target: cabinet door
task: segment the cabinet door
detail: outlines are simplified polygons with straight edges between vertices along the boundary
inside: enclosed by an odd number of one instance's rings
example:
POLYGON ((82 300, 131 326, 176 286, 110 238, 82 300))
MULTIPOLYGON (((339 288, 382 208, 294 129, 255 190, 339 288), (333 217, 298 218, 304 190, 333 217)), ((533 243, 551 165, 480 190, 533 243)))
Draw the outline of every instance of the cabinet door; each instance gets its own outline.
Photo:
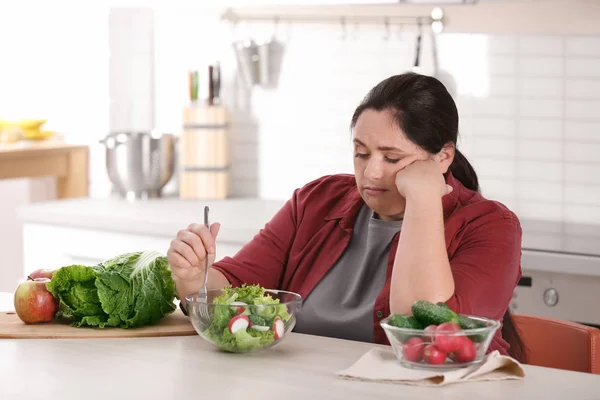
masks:
MULTIPOLYGON (((25 224, 23 228, 24 236, 24 265, 23 276, 38 268, 56 268, 67 265, 75 264, 92 265, 123 253, 148 250, 157 251, 166 256, 172 237, 134 235, 116 232, 108 232, 35 224, 25 224)), ((227 242, 222 243, 217 242, 217 258, 234 255, 241 248, 242 244, 227 242)))

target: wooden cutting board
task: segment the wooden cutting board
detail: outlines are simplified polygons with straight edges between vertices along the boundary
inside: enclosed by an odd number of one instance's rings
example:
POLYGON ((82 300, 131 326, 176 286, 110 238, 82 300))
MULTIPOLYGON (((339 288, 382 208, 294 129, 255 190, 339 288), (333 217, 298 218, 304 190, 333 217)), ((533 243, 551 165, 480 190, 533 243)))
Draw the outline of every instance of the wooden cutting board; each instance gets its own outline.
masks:
POLYGON ((177 310, 160 320, 156 325, 130 329, 114 328, 75 328, 69 325, 69 321, 64 319, 57 319, 54 323, 49 323, 30 325, 23 323, 14 312, 0 312, 0 338, 20 338, 24 339, 55 338, 120 338, 143 337, 176 336, 188 336, 197 334, 188 317, 183 314, 180 310, 177 310))

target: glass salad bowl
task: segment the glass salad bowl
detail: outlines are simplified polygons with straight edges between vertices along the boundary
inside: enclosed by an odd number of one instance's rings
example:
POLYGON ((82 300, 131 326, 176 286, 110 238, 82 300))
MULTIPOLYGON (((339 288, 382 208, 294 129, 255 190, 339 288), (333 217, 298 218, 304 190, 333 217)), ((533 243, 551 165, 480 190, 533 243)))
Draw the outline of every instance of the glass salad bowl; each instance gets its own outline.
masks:
POLYGON ((501 325, 499 321, 481 317, 466 315, 460 315, 460 324, 452 322, 447 322, 437 325, 430 325, 424 328, 422 326, 416 329, 397 322, 399 319, 415 317, 391 315, 380 321, 398 361, 404 366, 415 369, 451 370, 481 363, 484 359, 494 335, 501 325), (463 328, 468 324, 468 329, 463 328))
POLYGON ((200 336, 220 349, 228 352, 241 353, 253 352, 268 348, 280 343, 287 334, 294 328, 296 321, 295 313, 299 311, 302 299, 299 294, 287 291, 264 289, 257 285, 251 286, 244 286, 236 288, 228 287, 216 290, 209 290, 206 301, 198 298, 196 293, 188 295, 185 299, 189 316, 193 326, 200 336))

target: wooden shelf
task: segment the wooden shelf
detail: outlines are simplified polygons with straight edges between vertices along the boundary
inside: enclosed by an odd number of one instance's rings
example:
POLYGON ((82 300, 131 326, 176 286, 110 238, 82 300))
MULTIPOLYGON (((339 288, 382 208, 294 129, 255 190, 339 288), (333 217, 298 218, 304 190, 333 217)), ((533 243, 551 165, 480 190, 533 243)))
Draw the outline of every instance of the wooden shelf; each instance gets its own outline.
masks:
POLYGON ((46 176, 56 176, 56 191, 58 199, 88 197, 89 169, 88 164, 89 150, 87 146, 83 145, 68 144, 55 141, 42 142, 29 144, 20 143, 0 145, 0 179, 27 178, 34 178, 46 176))

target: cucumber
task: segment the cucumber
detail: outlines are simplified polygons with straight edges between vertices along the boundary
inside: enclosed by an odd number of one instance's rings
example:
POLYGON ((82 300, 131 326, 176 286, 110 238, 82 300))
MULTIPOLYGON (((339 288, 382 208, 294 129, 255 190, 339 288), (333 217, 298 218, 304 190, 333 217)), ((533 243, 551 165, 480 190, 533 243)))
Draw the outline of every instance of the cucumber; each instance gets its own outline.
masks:
POLYGON ((406 328, 408 324, 407 318, 399 314, 394 314, 389 318, 388 323, 389 325, 400 328, 406 328))
POLYGON ((419 329, 423 329, 421 324, 416 318, 412 316, 406 317, 402 315, 398 314, 394 314, 388 319, 388 324, 398 328, 419 329))
POLYGON ((455 312, 446 307, 423 300, 418 300, 413 303, 411 309, 412 313, 423 326, 435 325, 439 325, 445 322, 454 322, 458 324, 459 318, 455 312))
MULTIPOLYGON (((423 329, 421 323, 413 316, 406 317, 402 315, 398 314, 394 314, 389 318, 388 323, 389 325, 400 328, 417 329, 423 329)), ((421 335, 417 334, 410 334, 402 332, 393 332, 393 334, 400 342, 405 343, 409 339, 415 336, 418 337, 421 335)))
POLYGON ((409 323, 411 328, 414 329, 424 329, 424 327, 415 316, 409 316, 407 319, 408 323, 409 323))
POLYGON ((474 329, 486 327, 487 326, 483 323, 479 321, 474 320, 464 315, 459 315, 459 326, 463 329, 474 329))
MULTIPOLYGON (((484 323, 472 319, 464 315, 458 314, 458 323, 461 329, 474 329, 486 327, 484 323)), ((485 340, 486 334, 469 335, 469 337, 475 342, 481 342, 485 340)), ((435 303, 442 307, 449 308, 447 304, 442 302, 435 303)))
POLYGON ((248 317, 250 323, 254 324, 252 325, 263 326, 267 326, 267 324, 264 318, 255 314, 250 314, 248 317))
MULTIPOLYGON (((474 329, 486 327, 484 323, 472 319, 464 315, 459 315, 459 326, 463 329, 474 329)), ((485 334, 479 334, 473 335, 467 336, 472 340, 479 343, 485 340, 486 336, 485 334)))

